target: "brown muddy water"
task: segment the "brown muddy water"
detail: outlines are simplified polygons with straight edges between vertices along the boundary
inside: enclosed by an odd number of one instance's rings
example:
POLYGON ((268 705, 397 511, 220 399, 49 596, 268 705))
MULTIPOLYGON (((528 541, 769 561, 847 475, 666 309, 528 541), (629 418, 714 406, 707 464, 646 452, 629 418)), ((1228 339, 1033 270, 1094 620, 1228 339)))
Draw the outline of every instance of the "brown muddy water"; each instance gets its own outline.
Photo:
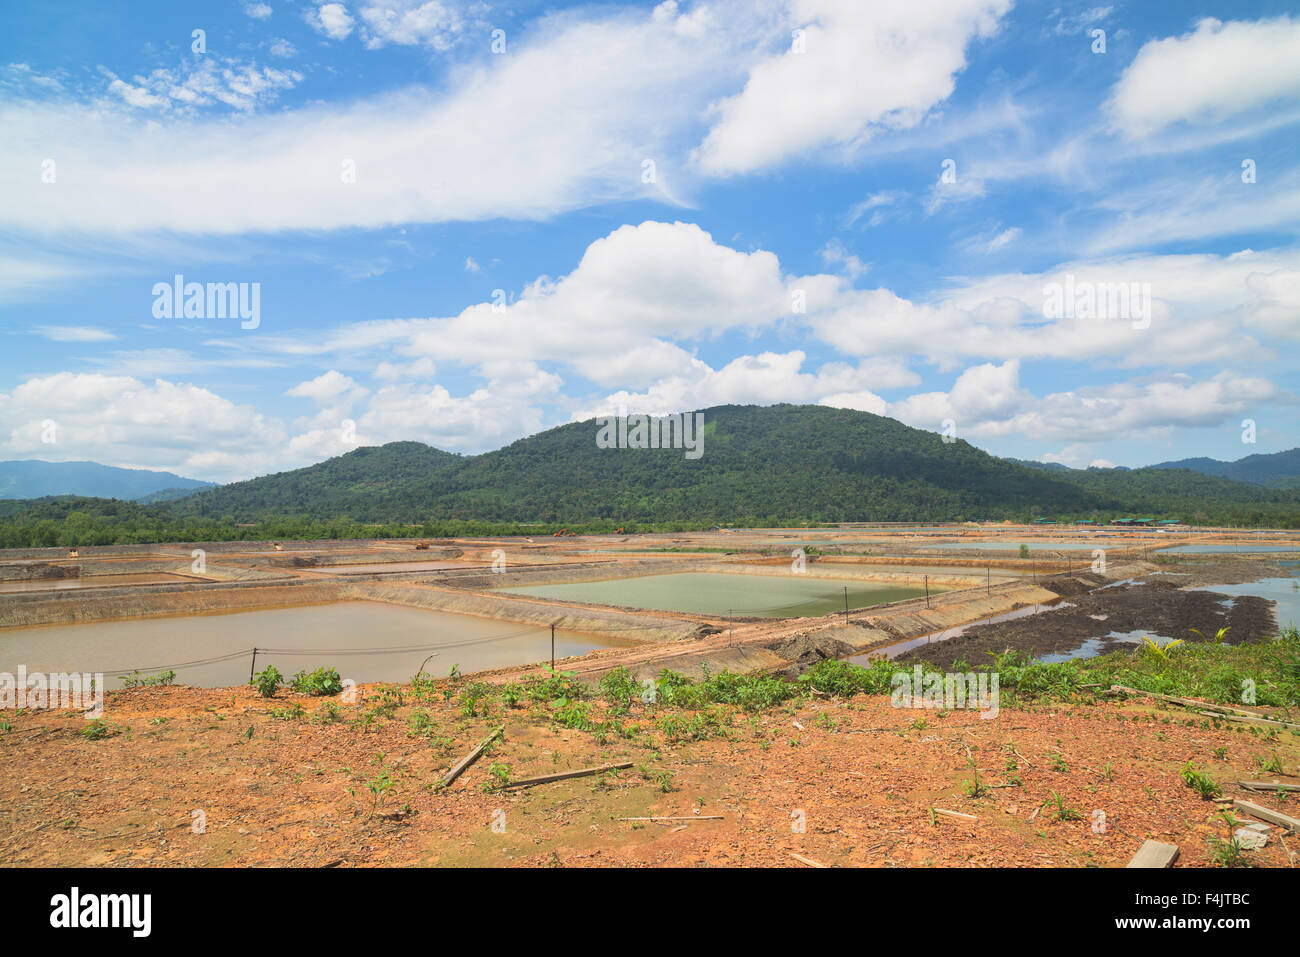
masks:
MULTIPOLYGON (((285 676, 322 667, 336 667, 341 677, 359 682, 408 680, 431 654, 425 672, 442 677, 455 664, 465 673, 550 660, 551 634, 548 628, 376 602, 357 601, 332 604, 206 616, 189 616, 0 630, 0 672, 15 674, 20 663, 29 672, 103 672, 107 689, 122 688, 118 673, 175 670, 178 683, 207 687, 225 687, 248 682, 252 647, 260 648, 255 664, 258 671, 272 664, 285 676)), ((597 648, 633 646, 631 641, 556 631, 555 657, 583 654, 597 648)))
POLYGON ((317 566, 305 566, 297 570, 335 574, 386 572, 410 572, 437 571, 446 569, 482 567, 473 563, 450 561, 426 561, 424 562, 402 562, 317 566))
POLYGON ((125 574, 25 580, 13 580, 0 582, 0 594, 49 591, 130 585, 142 585, 184 582, 206 582, 212 579, 168 573, 137 573, 125 574))

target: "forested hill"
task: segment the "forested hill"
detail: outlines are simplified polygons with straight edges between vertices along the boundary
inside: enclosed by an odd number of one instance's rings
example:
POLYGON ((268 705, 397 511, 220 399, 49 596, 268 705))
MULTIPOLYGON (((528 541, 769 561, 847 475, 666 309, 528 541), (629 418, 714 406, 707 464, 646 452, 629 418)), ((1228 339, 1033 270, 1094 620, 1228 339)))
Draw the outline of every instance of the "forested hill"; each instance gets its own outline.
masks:
POLYGON ((705 410, 702 455, 687 459, 684 449, 600 448, 597 421, 567 424, 478 456, 458 456, 412 441, 362 448, 316 465, 204 491, 176 500, 148 504, 68 497, 0 503, 0 547, 262 538, 383 537, 402 535, 506 534, 572 528, 595 530, 707 527, 712 524, 764 525, 851 521, 1027 520, 1034 517, 1100 519, 1139 515, 1204 523, 1300 527, 1300 491, 1264 488, 1182 469, 1046 469, 994 457, 962 441, 945 443, 940 435, 868 413, 814 406, 723 406, 705 410))
POLYGON ((274 515, 303 515, 321 519, 342 516, 365 522, 419 522, 450 519, 501 522, 652 522, 689 521, 753 524, 795 521, 911 520, 1014 518, 1032 514, 1110 517, 1115 514, 1200 512, 1231 506, 1300 511, 1295 493, 1263 489, 1189 472, 1141 470, 1047 472, 994 457, 960 440, 948 444, 936 433, 914 429, 892 419, 863 412, 815 406, 724 406, 706 409, 702 456, 692 461, 679 449, 598 448, 596 421, 566 424, 478 456, 455 456, 411 441, 361 449, 317 465, 197 494, 167 506, 173 514, 248 522, 274 515))

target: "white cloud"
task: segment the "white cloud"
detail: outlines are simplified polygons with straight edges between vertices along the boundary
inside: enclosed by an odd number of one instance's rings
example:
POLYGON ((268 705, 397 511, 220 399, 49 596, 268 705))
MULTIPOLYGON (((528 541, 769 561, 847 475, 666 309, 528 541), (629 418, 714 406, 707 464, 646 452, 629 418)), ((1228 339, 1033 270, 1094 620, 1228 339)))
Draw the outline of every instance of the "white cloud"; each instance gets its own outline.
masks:
POLYGON ((1010 8, 1010 0, 953 0, 947 3, 864 3, 859 0, 792 0, 787 13, 784 36, 801 29, 805 52, 798 52, 792 43, 752 67, 744 91, 714 104, 718 120, 693 157, 705 172, 716 175, 745 173, 771 166, 820 147, 843 152, 871 137, 877 130, 913 126, 954 91, 956 74, 966 65, 965 47, 974 39, 994 33, 999 18, 1010 8))
POLYGON ((276 98, 279 92, 292 88, 304 78, 300 72, 267 67, 209 54, 193 65, 173 70, 160 68, 146 75, 136 75, 129 84, 105 68, 100 69, 109 79, 108 92, 132 108, 186 111, 196 107, 220 103, 238 110, 248 112, 276 98))
POLYGON ((919 379, 898 362, 874 360, 852 365, 839 362, 826 363, 814 373, 802 372, 807 354, 798 350, 785 353, 764 352, 758 355, 736 357, 718 370, 696 359, 680 373, 661 378, 640 394, 624 390, 608 394, 601 402, 573 413, 574 421, 626 409, 631 412, 662 414, 699 409, 724 404, 818 403, 877 412, 884 402, 869 389, 886 389, 915 384, 919 379))
POLYGON ((111 341, 117 337, 109 331, 93 327, 81 326, 57 326, 43 325, 35 328, 38 334, 53 341, 64 342, 96 342, 111 341))
POLYGON ((1300 95, 1300 22, 1285 16, 1265 20, 1224 22, 1209 18, 1200 21, 1192 33, 1146 42, 1115 86, 1110 104, 1114 122, 1130 139, 1149 136, 1179 122, 1213 123, 1275 101, 1300 95))
MULTIPOLYGON (((462 4, 448 0, 385 0, 381 2, 364 3, 359 9, 359 15, 364 24, 362 32, 367 48, 376 49, 388 44, 409 45, 426 45, 436 50, 447 50, 463 32, 466 26, 460 8, 462 4)), ((484 4, 474 4, 475 9, 487 10, 484 4)))
POLYGON ((219 479, 251 476, 283 461, 284 428, 247 405, 237 405, 208 390, 191 385, 159 379, 150 384, 131 377, 65 372, 26 380, 7 395, 0 394, 0 419, 10 427, 0 438, 0 453, 9 458, 32 457, 57 461, 91 460, 115 465, 169 469, 188 476, 219 479), (55 423, 55 443, 42 442, 46 421, 55 423))
MULTIPOLYGON (((158 229, 206 234, 391 225, 395 223, 545 217, 570 209, 648 195, 661 197, 677 176, 672 157, 685 151, 703 103, 735 79, 745 34, 683 35, 669 22, 622 10, 591 22, 571 16, 547 20, 503 57, 487 57, 452 71, 445 91, 414 87, 339 104, 314 104, 267 115, 215 119, 173 114, 161 122, 93 104, 0 102, 6 148, 0 152, 0 180, 19 182, 48 155, 81 172, 55 189, 18 191, 0 206, 0 229, 123 233, 158 229), (657 156, 657 184, 641 183, 642 161, 657 156), (344 182, 343 162, 355 162, 355 182, 344 182), (629 109, 628 103, 653 103, 655 108, 629 109)), ((264 69, 214 77, 221 83, 190 85, 181 77, 138 78, 131 89, 175 105, 215 98, 244 109, 297 75, 264 69)))
POLYGON ((321 404, 337 402, 348 397, 358 399, 367 394, 368 390, 358 385, 353 379, 334 370, 330 370, 315 378, 302 382, 287 391, 287 395, 311 399, 321 404))
MULTIPOLYGON (((1019 386, 1019 363, 1011 361, 999 365, 985 364, 968 368, 958 377, 950 391, 919 394, 888 406, 888 414, 914 427, 937 431, 945 419, 955 421, 959 437, 985 440, 1015 435, 1035 440, 1080 443, 1148 438, 1176 427, 1191 428, 1222 426, 1261 409, 1267 403, 1296 401, 1293 397, 1265 379, 1227 370, 1209 378, 1196 378, 1180 373, 1144 380, 1130 381, 1037 396, 1019 386)), ((1047 456, 1047 461, 1059 461, 1062 456, 1047 456)))
POLYGON ((244 13, 251 18, 259 20, 264 20, 270 17, 274 11, 268 4, 261 2, 247 3, 244 6, 244 13))
POLYGON ((306 20, 312 28, 334 40, 343 40, 352 33, 355 22, 344 4, 332 2, 322 5, 314 10, 308 10, 305 15, 306 20))

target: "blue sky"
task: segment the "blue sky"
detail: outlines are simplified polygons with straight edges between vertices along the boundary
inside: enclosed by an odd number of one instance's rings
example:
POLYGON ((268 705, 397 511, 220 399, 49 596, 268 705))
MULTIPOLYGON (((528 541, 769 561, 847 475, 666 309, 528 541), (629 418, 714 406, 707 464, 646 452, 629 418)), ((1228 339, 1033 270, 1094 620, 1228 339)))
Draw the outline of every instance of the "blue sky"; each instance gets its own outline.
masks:
POLYGON ((1298 446, 1295 373, 1300 325, 1300 18, 1287 3, 1058 4, 996 0, 916 0, 899 6, 838 0, 581 4, 387 1, 64 5, 58 16, 22 0, 8 6, 0 63, 0 458, 87 459, 224 481, 307 464, 364 445, 411 438, 459 452, 482 452, 552 425, 609 411, 675 411, 726 403, 809 402, 874 411, 931 431, 946 429, 994 453, 1063 463, 1136 465, 1200 454, 1226 459, 1298 446), (157 315, 155 285, 186 282, 257 284, 256 328, 227 317, 157 315), (1051 312, 1048 287, 1071 287, 1110 303, 1089 316, 1051 312))

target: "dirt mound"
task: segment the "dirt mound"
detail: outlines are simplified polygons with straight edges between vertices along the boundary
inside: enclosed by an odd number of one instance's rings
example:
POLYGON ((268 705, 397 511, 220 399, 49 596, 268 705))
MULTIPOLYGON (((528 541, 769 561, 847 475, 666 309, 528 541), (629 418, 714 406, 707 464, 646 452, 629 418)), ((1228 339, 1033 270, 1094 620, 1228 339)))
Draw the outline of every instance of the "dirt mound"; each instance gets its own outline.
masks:
POLYGON ((1106 584, 1108 580, 1103 576, 1091 573, 1079 573, 1071 575, 1058 575, 1040 579, 1039 584, 1044 588, 1062 597, 1071 597, 1081 595, 1091 591, 1099 586, 1106 584))
POLYGON ((780 673, 792 680, 821 661, 831 658, 842 658, 853 654, 857 650, 848 643, 829 636, 798 635, 766 646, 772 652, 791 661, 791 665, 780 673))

